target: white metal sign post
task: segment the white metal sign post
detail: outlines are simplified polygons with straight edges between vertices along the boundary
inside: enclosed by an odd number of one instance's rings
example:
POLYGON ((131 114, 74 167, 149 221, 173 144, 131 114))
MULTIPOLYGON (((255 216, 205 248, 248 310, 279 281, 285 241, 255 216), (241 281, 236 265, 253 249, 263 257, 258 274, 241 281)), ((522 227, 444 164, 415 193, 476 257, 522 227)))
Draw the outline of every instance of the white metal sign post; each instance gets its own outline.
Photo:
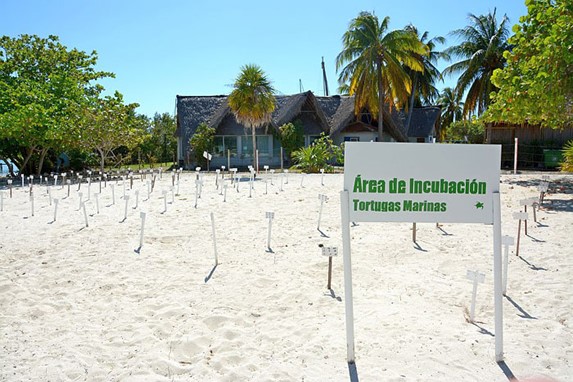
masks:
POLYGON ((501 149, 500 145, 457 145, 362 142, 345 142, 344 188, 341 194, 341 206, 347 345, 347 361, 352 364, 355 359, 351 253, 350 222, 385 222, 480 223, 493 225, 493 237, 495 329, 495 357, 497 362, 503 361, 502 280, 501 234, 501 220, 499 186, 501 149), (383 163, 393 163, 393 166, 379 166, 383 163))

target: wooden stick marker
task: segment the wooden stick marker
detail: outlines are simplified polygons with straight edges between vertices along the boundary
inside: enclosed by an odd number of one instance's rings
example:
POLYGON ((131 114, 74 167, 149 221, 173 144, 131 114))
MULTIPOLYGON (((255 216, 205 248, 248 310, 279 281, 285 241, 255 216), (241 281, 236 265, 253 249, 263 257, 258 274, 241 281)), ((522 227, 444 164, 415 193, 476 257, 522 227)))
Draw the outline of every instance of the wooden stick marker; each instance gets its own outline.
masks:
POLYGON ((485 274, 475 271, 467 270, 466 278, 473 282, 473 286, 471 306, 470 313, 470 322, 474 324, 475 311, 475 307, 478 283, 484 283, 485 279, 485 274))
POLYGON ((520 239, 521 225, 521 221, 523 220, 527 221, 528 217, 528 216, 527 212, 516 212, 514 213, 513 214, 513 219, 518 220, 518 230, 517 237, 516 252, 516 256, 519 256, 520 239))
POLYGON ((333 257, 338 255, 338 248, 336 247, 326 247, 321 245, 319 245, 322 249, 322 255, 324 256, 328 256, 329 260, 328 269, 327 290, 331 290, 332 268, 332 259, 333 257))

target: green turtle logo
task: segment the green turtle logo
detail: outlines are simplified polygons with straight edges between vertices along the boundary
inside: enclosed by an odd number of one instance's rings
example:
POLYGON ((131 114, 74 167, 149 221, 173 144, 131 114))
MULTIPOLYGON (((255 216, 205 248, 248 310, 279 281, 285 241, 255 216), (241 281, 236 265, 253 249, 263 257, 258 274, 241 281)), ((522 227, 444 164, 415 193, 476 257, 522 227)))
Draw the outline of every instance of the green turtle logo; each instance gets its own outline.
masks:
POLYGON ((476 209, 484 209, 484 205, 483 202, 477 202, 475 205, 476 209))

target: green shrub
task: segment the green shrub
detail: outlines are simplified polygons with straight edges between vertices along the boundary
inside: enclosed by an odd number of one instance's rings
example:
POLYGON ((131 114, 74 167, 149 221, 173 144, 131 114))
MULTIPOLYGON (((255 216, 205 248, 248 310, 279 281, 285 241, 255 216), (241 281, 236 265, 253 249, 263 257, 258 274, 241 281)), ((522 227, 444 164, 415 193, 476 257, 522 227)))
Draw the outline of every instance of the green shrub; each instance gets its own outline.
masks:
POLYGON ((204 151, 210 152, 213 148, 214 145, 215 129, 208 126, 205 122, 201 122, 197 128, 196 131, 190 139, 189 143, 193 153, 193 157, 197 163, 201 166, 206 167, 207 161, 203 156, 204 151))
POLYGON ((561 166, 561 171, 566 172, 573 172, 573 140, 569 140, 564 146, 562 152, 563 150, 563 162, 561 166))
POLYGON ((295 123, 287 123, 279 127, 277 134, 277 137, 285 151, 290 162, 293 152, 303 147, 304 143, 303 126, 299 119, 293 122, 295 123))
POLYGON ((321 168, 326 170, 324 171, 332 171, 332 163, 343 163, 343 151, 342 147, 335 145, 331 139, 324 132, 320 137, 309 146, 297 150, 292 154, 293 158, 296 163, 295 167, 296 167, 306 172, 313 173, 319 172, 321 168))

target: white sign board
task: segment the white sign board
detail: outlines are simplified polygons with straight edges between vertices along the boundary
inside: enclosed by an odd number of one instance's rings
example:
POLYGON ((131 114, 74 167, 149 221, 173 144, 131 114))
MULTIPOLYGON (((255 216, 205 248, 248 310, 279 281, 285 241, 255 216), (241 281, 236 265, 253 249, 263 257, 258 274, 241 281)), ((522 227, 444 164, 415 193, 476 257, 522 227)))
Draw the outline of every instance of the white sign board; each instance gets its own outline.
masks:
POLYGON ((493 207, 492 192, 499 192, 501 146, 497 145, 467 145, 445 144, 429 145, 409 143, 345 142, 344 190, 349 192, 350 212, 350 220, 357 222, 434 222, 493 223, 493 207))

